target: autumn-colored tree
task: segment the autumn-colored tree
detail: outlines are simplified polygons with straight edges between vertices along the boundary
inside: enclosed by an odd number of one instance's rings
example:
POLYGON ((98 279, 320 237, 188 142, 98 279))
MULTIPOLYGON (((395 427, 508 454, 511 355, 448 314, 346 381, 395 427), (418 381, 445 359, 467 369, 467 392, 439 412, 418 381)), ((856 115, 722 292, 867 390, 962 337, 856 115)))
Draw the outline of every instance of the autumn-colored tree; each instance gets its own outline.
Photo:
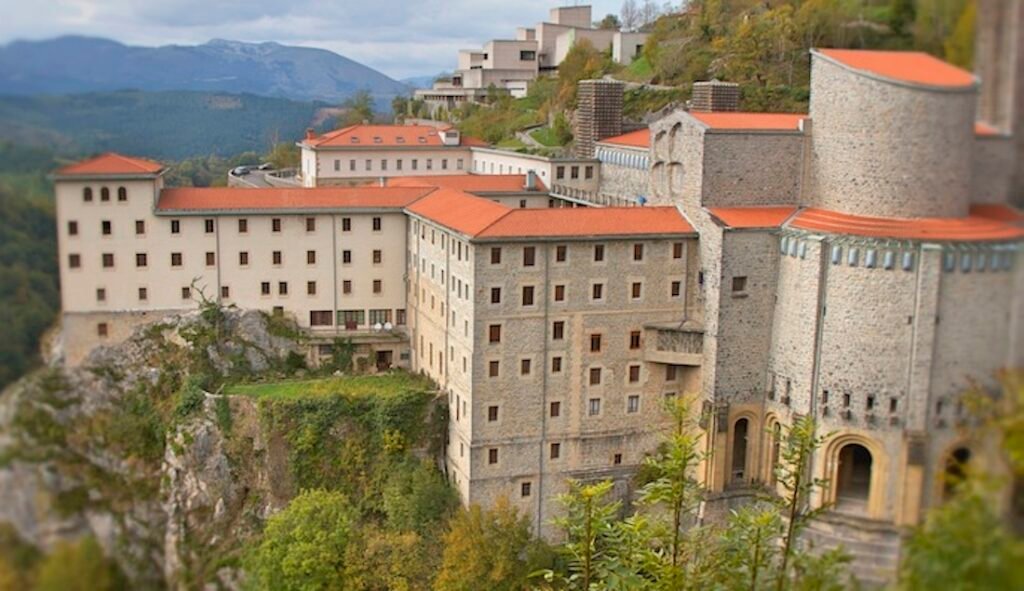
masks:
POLYGON ((365 90, 360 90, 347 99, 342 106, 344 111, 339 117, 339 125, 343 127, 353 125, 360 124, 365 121, 372 122, 374 118, 373 99, 369 92, 365 90))
POLYGON ((87 537, 75 542, 59 542, 52 552, 40 563, 35 575, 34 591, 113 591, 127 588, 125 582, 116 567, 103 553, 102 549, 93 537, 87 537))
POLYGON ((443 551, 441 567, 434 584, 434 591, 474 591, 480 589, 500 591, 517 591, 526 587, 529 574, 546 563, 546 545, 532 539, 529 519, 520 515, 503 496, 491 509, 483 509, 477 505, 459 511, 451 521, 449 529, 443 536, 443 551))
POLYGON ((955 25, 951 34, 944 42, 945 59, 951 63, 967 69, 972 69, 974 60, 975 37, 977 5, 975 0, 970 0, 965 6, 955 25))

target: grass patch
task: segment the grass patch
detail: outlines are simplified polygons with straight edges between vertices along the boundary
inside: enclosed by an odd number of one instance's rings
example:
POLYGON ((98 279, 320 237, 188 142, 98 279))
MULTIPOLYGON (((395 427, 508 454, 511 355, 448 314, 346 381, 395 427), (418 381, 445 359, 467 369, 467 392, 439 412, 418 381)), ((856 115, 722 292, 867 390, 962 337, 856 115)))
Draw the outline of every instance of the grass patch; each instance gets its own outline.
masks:
POLYGON ((620 77, 629 81, 644 82, 650 81, 654 77, 654 72, 653 68, 645 56, 641 56, 619 73, 620 77))
POLYGON ((224 392, 229 395, 244 396, 274 400, 290 400, 328 396, 343 395, 356 398, 370 396, 380 397, 393 395, 398 392, 432 390, 434 386, 429 379, 406 372, 391 372, 377 375, 330 377, 316 379, 290 380, 268 383, 239 384, 228 387, 224 392))
POLYGON ((520 150, 528 148, 523 142, 516 137, 513 136, 502 140, 495 145, 499 148, 514 150, 520 150))
POLYGON ((555 132, 549 127, 545 126, 532 131, 530 134, 533 139, 546 146, 551 147, 558 147, 563 145, 555 132))

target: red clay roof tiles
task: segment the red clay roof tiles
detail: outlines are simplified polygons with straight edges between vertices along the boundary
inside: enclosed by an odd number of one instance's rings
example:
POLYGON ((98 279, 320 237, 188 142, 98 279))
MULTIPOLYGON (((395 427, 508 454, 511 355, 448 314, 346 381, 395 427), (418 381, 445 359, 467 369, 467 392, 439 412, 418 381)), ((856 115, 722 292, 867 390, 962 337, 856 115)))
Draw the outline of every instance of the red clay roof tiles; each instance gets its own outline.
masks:
MULTIPOLYGON (((525 187, 526 175, 491 175, 461 174, 456 175, 421 176, 413 177, 395 177, 387 180, 388 186, 421 186, 450 188, 470 192, 517 192, 526 191, 525 187)), ((537 191, 546 191, 546 187, 538 176, 536 182, 537 191)))
POLYGON ((479 233, 478 238, 525 238, 647 235, 689 234, 695 231, 674 206, 653 207, 569 208, 543 209, 514 209, 479 233))
POLYGON ((317 188, 174 188, 161 190, 156 211, 216 211, 303 210, 369 209, 386 208, 401 209, 433 190, 425 187, 321 187, 317 188))
POLYGON ((159 163, 149 160, 124 156, 113 152, 109 152, 104 154, 60 168, 55 172, 59 176, 75 176, 80 175, 84 176, 107 175, 155 175, 165 168, 159 163))
POLYGON ((737 112, 688 112, 691 116, 712 129, 721 130, 756 131, 798 131, 800 121, 808 117, 808 114, 786 113, 759 113, 737 112))
POLYGON ((605 143, 630 147, 647 148, 650 146, 650 132, 649 128, 645 128, 617 136, 602 139, 597 143, 605 143))
POLYGON ((410 212, 435 222, 469 236, 474 236, 512 210, 508 207, 488 199, 472 196, 458 190, 447 188, 440 188, 405 208, 410 212))
POLYGON ((742 229, 769 228, 780 227, 798 209, 794 206, 787 206, 783 207, 731 207, 727 208, 717 207, 707 209, 711 214, 729 228, 742 229))
POLYGON ((788 226, 806 230, 878 238, 944 241, 987 241, 1018 240, 1024 237, 1024 228, 975 213, 963 218, 882 218, 858 216, 832 211, 811 208, 802 210, 789 222, 788 226))
MULTIPOLYGON (((313 147, 380 148, 403 148, 444 147, 439 132, 449 128, 442 128, 426 125, 383 125, 362 124, 349 126, 331 131, 310 139, 306 139, 302 142, 313 147)), ((460 136, 460 146, 485 146, 487 142, 467 136, 460 136)))
POLYGON ((816 52, 847 67, 897 81, 937 87, 956 88, 973 86, 977 80, 971 73, 923 52, 829 49, 820 49, 816 52))

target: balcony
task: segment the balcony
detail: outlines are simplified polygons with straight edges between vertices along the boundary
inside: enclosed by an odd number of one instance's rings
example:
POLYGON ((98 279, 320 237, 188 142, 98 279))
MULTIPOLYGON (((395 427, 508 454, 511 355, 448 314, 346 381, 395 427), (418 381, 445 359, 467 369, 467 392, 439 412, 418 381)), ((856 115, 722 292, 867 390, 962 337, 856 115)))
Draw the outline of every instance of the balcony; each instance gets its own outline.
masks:
POLYGON ((703 355, 703 327, 694 322, 662 323, 644 325, 644 360, 650 362, 686 366, 698 367, 702 365, 703 355))

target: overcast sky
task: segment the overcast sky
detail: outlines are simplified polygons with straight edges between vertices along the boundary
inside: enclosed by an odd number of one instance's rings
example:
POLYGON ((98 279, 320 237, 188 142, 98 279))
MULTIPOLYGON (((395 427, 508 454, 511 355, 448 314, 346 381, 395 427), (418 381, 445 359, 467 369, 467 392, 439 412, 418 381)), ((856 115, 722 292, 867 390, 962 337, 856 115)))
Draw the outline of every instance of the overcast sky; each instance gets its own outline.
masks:
MULTIPOLYGON (((16 39, 44 39, 67 34, 106 37, 132 45, 200 44, 214 38, 254 42, 268 41, 329 49, 397 78, 435 74, 455 68, 457 49, 476 48, 492 38, 513 38, 516 26, 532 26, 546 17, 552 6, 575 4, 564 0, 119 0, 0 0, 0 45, 16 39)), ((594 19, 619 11, 622 0, 592 0, 594 19)))

